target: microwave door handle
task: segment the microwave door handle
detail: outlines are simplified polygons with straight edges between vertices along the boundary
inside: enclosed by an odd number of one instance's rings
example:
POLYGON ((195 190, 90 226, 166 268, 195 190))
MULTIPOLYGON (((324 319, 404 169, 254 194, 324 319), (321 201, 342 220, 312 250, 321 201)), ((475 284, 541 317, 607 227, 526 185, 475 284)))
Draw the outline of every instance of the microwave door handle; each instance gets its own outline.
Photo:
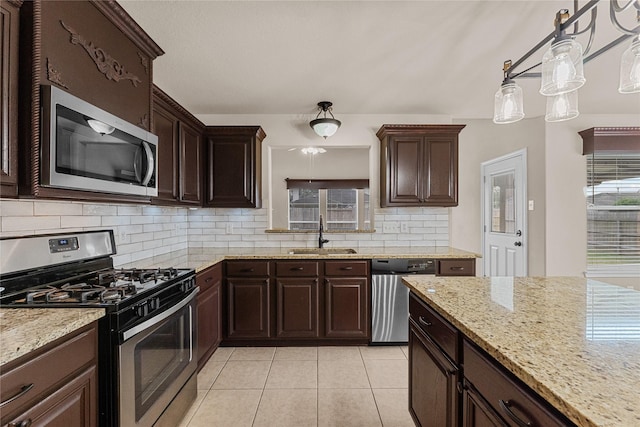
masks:
POLYGON ((145 176, 141 184, 146 187, 153 175, 155 167, 155 163, 153 153, 148 142, 142 141, 143 146, 145 150, 145 152, 147 159, 147 168, 145 176))

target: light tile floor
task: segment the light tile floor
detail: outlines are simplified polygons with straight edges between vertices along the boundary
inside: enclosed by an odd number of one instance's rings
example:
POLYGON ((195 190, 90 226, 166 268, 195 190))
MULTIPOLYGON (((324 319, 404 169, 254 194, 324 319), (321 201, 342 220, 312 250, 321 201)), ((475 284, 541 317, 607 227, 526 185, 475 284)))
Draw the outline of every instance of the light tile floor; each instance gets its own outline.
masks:
POLYGON ((198 396, 179 427, 246 426, 283 427, 332 426, 348 427, 357 426, 414 427, 413 422, 408 412, 407 390, 408 374, 407 348, 402 346, 347 346, 343 347, 220 347, 198 375, 198 396))

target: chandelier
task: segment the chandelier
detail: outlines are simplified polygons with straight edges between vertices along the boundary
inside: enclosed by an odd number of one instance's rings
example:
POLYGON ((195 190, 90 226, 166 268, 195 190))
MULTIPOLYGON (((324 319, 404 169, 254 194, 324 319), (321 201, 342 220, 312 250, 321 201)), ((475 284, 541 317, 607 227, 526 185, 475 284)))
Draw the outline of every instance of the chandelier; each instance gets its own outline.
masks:
POLYGON ((316 118, 309 123, 311 127, 317 135, 326 138, 334 135, 342 123, 334 117, 332 111, 332 102, 326 101, 322 101, 317 104, 319 110, 316 118), (327 118, 327 113, 330 113, 331 118, 327 118), (322 118, 319 117, 323 114, 322 118))
MULTIPOLYGON (((578 116, 578 90, 586 81, 583 70, 583 64, 595 58, 612 48, 630 39, 631 43, 622 56, 620 64, 620 78, 618 91, 623 94, 640 93, 640 24, 630 29, 622 25, 618 19, 618 14, 633 8, 636 10, 636 20, 640 23, 640 0, 629 0, 622 7, 617 0, 610 0, 609 17, 611 23, 622 35, 593 53, 589 53, 596 31, 597 6, 600 0, 591 0, 570 16, 568 9, 561 9, 556 15, 554 22, 554 31, 547 36, 515 62, 505 61, 503 65, 503 81, 500 88, 495 94, 493 123, 501 124, 512 123, 524 119, 523 95, 522 90, 514 80, 520 78, 537 77, 541 78, 540 93, 547 97, 545 120, 551 122, 568 120, 578 116), (550 42, 552 43, 543 56, 541 62, 520 72, 515 72, 518 66, 550 42), (578 20, 590 10, 591 14, 590 22, 583 30, 578 30, 578 20), (575 36, 588 32, 589 36, 585 50, 575 39, 575 36), (542 66, 540 72, 529 72, 538 66, 542 66), (567 32, 571 25, 575 25, 572 33, 567 32)), ((575 10, 578 2, 574 0, 575 10)))

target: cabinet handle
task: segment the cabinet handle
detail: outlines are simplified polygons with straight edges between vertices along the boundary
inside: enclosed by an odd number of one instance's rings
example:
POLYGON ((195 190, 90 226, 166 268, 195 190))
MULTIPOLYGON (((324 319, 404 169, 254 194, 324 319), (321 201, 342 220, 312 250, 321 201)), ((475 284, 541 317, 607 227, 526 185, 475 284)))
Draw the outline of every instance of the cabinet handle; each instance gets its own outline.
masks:
POLYGON ((504 400, 500 399, 499 404, 501 408, 518 426, 523 427, 532 427, 533 425, 530 421, 525 421, 520 418, 510 409, 512 403, 508 400, 504 400))
POLYGON ((453 271, 463 271, 464 269, 464 267, 456 266, 458 267, 450 267, 450 270, 453 271))
POLYGON ((205 279, 205 283, 212 281, 214 279, 211 277, 209 277, 205 279))
POLYGON ((22 386, 21 390, 15 395, 4 401, 0 402, 0 408, 12 402, 21 397, 31 390, 34 386, 33 382, 32 384, 22 386))
POLYGON ((13 423, 13 422, 9 424, 9 427, 30 427, 32 424, 32 419, 30 418, 27 419, 22 421, 18 423, 13 423))
POLYGON ((247 273, 254 272, 254 268, 245 268, 240 270, 242 271, 240 272, 245 272, 247 273))
POLYGON ((419 316, 419 320, 418 318, 420 324, 425 326, 428 327, 432 326, 432 323, 425 320, 426 319, 422 316, 419 316))
POLYGON ((351 266, 344 266, 346 267, 341 267, 340 270, 349 271, 353 270, 353 267, 351 266))
POLYGON ((304 269, 304 267, 292 267, 291 266, 290 271, 303 271, 304 269))

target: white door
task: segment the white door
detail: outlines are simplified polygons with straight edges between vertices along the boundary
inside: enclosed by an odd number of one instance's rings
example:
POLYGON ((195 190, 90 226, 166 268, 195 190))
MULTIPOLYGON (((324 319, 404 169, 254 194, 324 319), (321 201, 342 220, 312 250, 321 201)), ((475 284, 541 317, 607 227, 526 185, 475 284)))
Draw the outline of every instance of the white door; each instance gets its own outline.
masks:
POLYGON ((483 256, 484 276, 527 276, 527 270, 526 189, 526 150, 522 150, 487 162, 482 163, 482 178, 483 190, 482 194, 483 218, 483 256))

